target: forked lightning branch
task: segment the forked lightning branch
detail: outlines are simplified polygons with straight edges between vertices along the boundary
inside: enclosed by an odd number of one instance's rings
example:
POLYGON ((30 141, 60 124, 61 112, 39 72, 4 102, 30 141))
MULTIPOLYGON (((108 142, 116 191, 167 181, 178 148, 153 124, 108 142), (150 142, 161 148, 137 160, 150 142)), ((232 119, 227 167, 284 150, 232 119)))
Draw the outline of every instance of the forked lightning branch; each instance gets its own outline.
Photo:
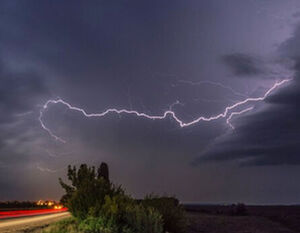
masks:
POLYGON ((59 141, 65 144, 66 141, 52 132, 50 128, 47 127, 43 120, 44 114, 49 107, 54 104, 60 104, 64 105, 68 109, 74 111, 80 112, 83 116, 89 118, 96 117, 100 118, 105 116, 109 114, 127 114, 132 115, 136 117, 145 118, 151 120, 162 120, 171 117, 181 128, 186 127, 202 122, 206 122, 213 121, 217 120, 221 118, 225 118, 227 123, 230 128, 234 129, 234 127, 230 121, 232 117, 246 113, 253 110, 254 106, 249 107, 247 104, 253 104, 265 100, 270 94, 283 85, 292 80, 293 79, 283 79, 282 81, 274 83, 262 96, 258 97, 250 97, 231 105, 227 106, 224 111, 216 115, 210 116, 211 117, 200 116, 191 121, 187 122, 179 118, 173 110, 168 110, 164 112, 160 115, 152 115, 141 112, 134 110, 122 109, 110 108, 102 112, 96 113, 90 113, 86 112, 83 108, 76 107, 65 101, 63 99, 49 100, 43 105, 40 111, 39 120, 42 128, 50 134, 54 139, 59 141), (243 107, 244 105, 244 109, 238 111, 234 111, 239 107, 243 107))

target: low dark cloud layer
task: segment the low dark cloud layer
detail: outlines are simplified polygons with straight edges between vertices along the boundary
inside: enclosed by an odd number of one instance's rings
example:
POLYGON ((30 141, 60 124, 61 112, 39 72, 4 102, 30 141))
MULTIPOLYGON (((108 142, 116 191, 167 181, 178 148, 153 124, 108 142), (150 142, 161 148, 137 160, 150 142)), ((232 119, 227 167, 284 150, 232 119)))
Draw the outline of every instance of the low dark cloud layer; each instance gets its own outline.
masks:
POLYGON ((38 104, 38 100, 44 97, 49 96, 49 92, 44 82, 38 74, 34 72, 29 71, 21 72, 12 72, 8 70, 2 65, 0 68, 0 111, 6 114, 1 114, 1 124, 7 123, 13 120, 16 116, 28 113, 28 112, 32 111, 32 105, 38 104))
POLYGON ((200 163, 206 161, 234 161, 238 161, 242 165, 260 166, 271 165, 300 165, 300 152, 299 137, 300 127, 299 122, 300 112, 299 108, 300 98, 300 59, 299 61, 300 53, 300 27, 297 27, 292 37, 283 43, 279 48, 281 55, 292 60, 294 64, 293 68, 294 74, 290 83, 276 92, 265 100, 266 108, 260 110, 256 113, 254 113, 240 119, 238 123, 235 131, 223 136, 214 142, 206 152, 198 159, 196 163, 200 163))

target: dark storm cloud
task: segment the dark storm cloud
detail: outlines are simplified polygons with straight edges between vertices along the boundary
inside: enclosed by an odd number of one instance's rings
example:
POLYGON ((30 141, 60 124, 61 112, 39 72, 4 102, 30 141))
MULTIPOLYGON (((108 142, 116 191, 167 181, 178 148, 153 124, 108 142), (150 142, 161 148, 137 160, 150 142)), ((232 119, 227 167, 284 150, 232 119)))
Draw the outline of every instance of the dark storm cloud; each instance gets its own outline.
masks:
POLYGON ((300 12, 295 12, 292 16, 296 18, 299 18, 300 16, 300 12))
POLYGON ((42 78, 34 72, 28 71, 15 72, 7 70, 3 64, 0 68, 0 109, 1 113, 0 120, 0 125, 6 123, 10 122, 15 120, 16 115, 20 114, 24 114, 29 111, 32 111, 35 104, 38 104, 37 98, 49 95, 48 91, 42 78))
MULTIPOLYGON (((0 198, 9 198, 12 192, 16 193, 13 198, 23 198, 24 191, 30 196, 35 185, 41 188, 34 197, 43 198, 52 192, 55 198, 60 198, 60 189, 57 183, 57 174, 63 175, 66 164, 83 162, 95 165, 103 160, 110 164, 114 181, 124 184, 134 196, 150 192, 180 193, 182 200, 207 200, 208 196, 224 200, 223 193, 219 185, 223 182, 210 167, 195 168, 189 167, 189 161, 200 153, 219 136, 220 148, 212 146, 217 151, 205 159, 224 160, 223 151, 228 151, 229 157, 245 162, 250 155, 256 158, 255 165, 282 163, 284 158, 276 155, 271 162, 267 151, 284 151, 287 147, 285 137, 291 137, 298 128, 282 134, 278 141, 272 141, 270 136, 281 122, 282 113, 276 106, 285 106, 284 112, 289 113, 293 111, 293 106, 288 112, 285 108, 291 97, 283 97, 283 93, 268 99, 268 104, 275 107, 260 113, 261 120, 270 119, 270 115, 274 115, 273 124, 260 123, 254 114, 234 121, 236 129, 230 137, 222 136, 227 129, 224 120, 202 123, 182 129, 170 118, 160 121, 153 121, 128 115, 111 114, 101 118, 87 118, 60 105, 53 105, 43 116, 44 122, 53 132, 68 142, 63 145, 54 140, 40 126, 38 120, 40 106, 50 97, 60 97, 76 106, 84 108, 88 112, 100 112, 111 107, 132 109, 151 114, 161 114, 177 100, 181 103, 172 107, 183 121, 190 121, 201 115, 210 116, 222 112, 225 106, 243 98, 246 89, 250 92, 257 90, 253 95, 261 95, 260 84, 252 84, 252 79, 234 79, 225 74, 227 70, 218 60, 224 53, 223 61, 237 76, 258 77, 266 72, 260 59, 247 54, 269 53, 278 36, 268 14, 256 14, 260 10, 254 1, 229 0, 230 4, 221 0, 198 1, 141 0, 125 1, 44 1, 30 0, 26 1, 9 0, 0 2, 1 57, 7 68, 1 72, 0 89, 0 111, 8 113, 0 115, 0 167, 5 164, 6 170, 0 168, 0 185, 8 187, 8 191, 1 193, 0 198), (266 145, 257 141, 260 136, 260 132, 268 130, 266 145), (250 153, 241 147, 252 141, 250 153), (210 85, 193 85, 200 81, 211 81, 210 85), (23 180, 30 186, 31 190, 22 185, 23 180), (12 167, 18 169, 18 174, 11 171, 12 167), (10 174, 10 179, 6 180, 5 173, 10 174), (244 52, 231 54, 231 50, 244 52), (58 173, 46 173, 57 169, 58 173), (240 156, 242 150, 246 158, 240 156), (18 177, 22 176, 22 181, 17 181, 18 177), (187 82, 178 83, 179 79, 187 82), (49 188, 48 183, 54 184, 49 188), (237 146, 236 152, 232 149, 237 146)), ((290 141, 290 150, 295 150, 294 141, 290 141)), ((285 4, 280 1, 273 1, 275 5, 285 4)), ((289 161, 297 161, 291 154, 289 161)), ((241 178, 248 179, 247 174, 241 178)), ((226 167, 224 171, 232 170, 226 167)))
POLYGON ((222 60, 232 71, 236 76, 253 76, 258 75, 263 73, 263 69, 261 65, 261 61, 257 58, 253 56, 241 53, 233 53, 235 54, 231 54, 222 56, 222 60))
POLYGON ((269 107, 268 110, 245 117, 236 122, 236 129, 232 132, 220 138, 214 143, 210 147, 199 159, 198 163, 206 161, 237 161, 242 165, 278 165, 289 164, 291 165, 300 164, 300 159, 299 155, 300 151, 300 147, 298 141, 300 126, 298 122, 300 112, 295 106, 276 106, 269 107))
MULTIPOLYGON (((40 2, 2 1, 0 24, 1 30, 5 36, 0 38, 0 42, 5 45, 0 54, 11 69, 2 81, 3 88, 1 97, 7 111, 6 120, 13 122, 23 118, 13 118, 17 114, 22 114, 32 110, 38 104, 43 104, 49 87, 54 94, 90 111, 101 111, 108 107, 131 108, 153 114, 160 114, 179 98, 186 101, 200 95, 199 87, 187 87, 193 92, 187 92, 171 86, 176 80, 176 76, 156 75, 162 73, 183 73, 187 68, 198 75, 199 60, 194 58, 198 53, 193 46, 199 43, 194 37, 194 33, 203 34, 196 26, 190 33, 187 27, 205 17, 214 18, 199 6, 199 11, 191 11, 192 4, 188 4, 185 9, 181 9, 182 1, 127 1, 123 2, 101 1, 90 1, 88 5, 83 1, 54 3, 50 1, 40 2), (41 77, 28 70, 27 66, 42 73, 41 77), (7 88, 16 94, 9 97, 7 88), (15 72, 19 69, 25 66, 25 72, 15 72), (17 78, 23 75, 23 79, 17 78)), ((167 170, 171 160, 180 161, 189 157, 196 151, 204 148, 208 141, 222 131, 222 126, 210 132, 211 127, 207 125, 194 127, 181 131, 171 118, 164 121, 150 121, 129 116, 117 116, 112 114, 106 118, 85 120, 80 114, 65 110, 62 105, 48 111, 43 118, 45 124, 57 134, 68 141, 67 147, 71 147, 80 148, 81 155, 72 153, 72 160, 87 162, 97 160, 99 163, 106 153, 107 160, 114 163, 125 158, 137 167, 144 164, 151 171, 150 163, 153 166, 160 161, 164 161, 167 170), (202 134, 208 130, 209 134, 202 134)), ((38 126, 38 108, 31 116, 33 122, 6 129, 2 131, 4 148, 1 152, 1 160, 10 165, 14 163, 32 165, 30 175, 35 171, 34 164, 39 163, 41 167, 55 169, 71 162, 58 156, 50 161, 45 156, 45 149, 52 142, 52 138, 38 126), (40 144, 37 137, 42 135, 47 139, 48 143, 43 143, 43 150, 37 150, 40 144), (16 136, 25 134, 30 128, 36 131, 27 138, 16 136), (32 140, 32 152, 28 147, 26 140, 32 140), (40 152, 40 157, 34 156, 40 152)), ((212 106, 208 103, 197 103, 198 108, 177 107, 182 117, 193 119, 196 114, 203 113, 210 114, 204 105, 212 106)), ((222 108, 220 103, 216 108, 211 107, 210 112, 215 112, 222 108)), ((211 4, 201 2, 201 5, 211 8, 211 4)), ((49 150, 55 151, 57 145, 49 150)), ((67 148, 73 152, 74 148, 67 148)), ((22 172, 27 173, 23 167, 22 172)), ((121 172, 116 173, 122 177, 121 172)))
POLYGON ((198 66, 192 57, 183 58, 177 54, 183 49, 177 46, 183 43, 184 36, 177 37, 176 33, 185 35, 185 26, 184 15, 172 10, 178 8, 179 1, 172 1, 172 5, 166 2, 156 1, 149 2, 143 1, 129 1, 116 3, 111 1, 90 1, 88 5, 82 2, 71 3, 67 1, 60 2, 59 4, 48 1, 38 4, 33 1, 25 3, 18 0, 18 4, 4 4, 5 14, 2 15, 0 24, 6 36, 1 39, 6 45, 5 51, 7 50, 15 56, 28 60, 32 60, 34 64, 41 65, 54 74, 47 80, 54 85, 52 91, 62 98, 67 97, 77 103, 83 104, 88 108, 93 108, 98 98, 97 108, 106 108, 110 106, 120 107, 129 106, 142 109, 142 105, 146 106, 148 112, 163 109, 176 100, 173 96, 166 96, 167 88, 174 82, 175 78, 154 75, 158 72, 173 72, 181 69, 187 64, 192 68, 198 66))
MULTIPOLYGON (((8 197, 13 198, 18 198, 18 194, 12 190, 18 188, 23 189, 25 188, 23 178, 27 177, 28 171, 32 169, 30 164, 31 164, 34 153, 34 145, 39 135, 33 132, 33 128, 37 125, 36 115, 37 105, 40 104, 40 100, 49 97, 49 92, 44 80, 38 73, 30 69, 18 70, 20 71, 13 70, 2 62, 0 66, 0 146, 0 183, 1 187, 0 198, 2 200, 8 197)), ((27 191, 23 193, 26 195, 27 191)))
MULTIPOLYGON (((39 57, 46 61, 48 66, 62 73, 66 82, 75 80, 81 83, 87 83, 87 81, 102 81, 104 85, 114 85, 117 78, 121 76, 120 84, 124 84, 134 76, 142 75, 144 69, 155 67, 155 72, 162 68, 169 59, 165 58, 175 45, 174 39, 167 29, 177 22, 166 20, 167 14, 171 17, 177 17, 171 11, 178 3, 174 2, 171 6, 165 3, 138 1, 125 2, 117 4, 109 1, 90 1, 89 5, 82 2, 72 3, 65 1, 58 5, 47 0, 42 4, 24 3, 20 2, 16 5, 6 7, 8 14, 3 16, 2 24, 8 36, 2 40, 19 51, 28 52, 34 57, 39 57), (167 41, 161 41, 160 34, 171 38, 163 38, 167 41), (155 60, 159 55, 160 62, 155 60), (8 20, 9 24, 5 25, 8 20)), ((153 75, 152 79, 157 78, 153 75)))
POLYGON ((267 165, 300 165, 300 148, 299 139, 300 125, 299 121, 300 115, 300 107, 299 109, 300 98, 300 26, 295 31, 293 36, 282 44, 279 49, 282 56, 293 60, 294 64, 293 68, 294 74, 293 80, 286 86, 282 88, 265 100, 266 108, 244 117, 237 121, 237 126, 235 130, 227 135, 222 136, 211 145, 195 163, 197 164, 206 161, 238 161, 242 165, 260 166, 267 165))
POLYGON ((299 108, 300 96, 300 89, 296 81, 278 93, 266 100, 268 107, 260 112, 251 114, 236 121, 236 129, 232 132, 216 140, 209 148, 196 162, 200 164, 205 161, 237 161, 242 165, 249 165, 253 166, 258 165, 295 165, 300 164, 300 150, 299 139, 300 126, 299 122, 300 112, 299 108))

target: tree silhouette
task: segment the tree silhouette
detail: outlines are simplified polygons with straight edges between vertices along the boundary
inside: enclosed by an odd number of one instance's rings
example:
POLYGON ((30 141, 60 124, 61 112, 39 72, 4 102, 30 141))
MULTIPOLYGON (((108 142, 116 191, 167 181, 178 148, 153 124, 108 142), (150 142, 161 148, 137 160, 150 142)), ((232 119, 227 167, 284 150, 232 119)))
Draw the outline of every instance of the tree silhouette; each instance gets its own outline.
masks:
POLYGON ((106 163, 102 163, 97 170, 97 174, 95 171, 95 167, 90 167, 85 164, 80 165, 79 169, 77 170, 76 166, 71 167, 69 164, 67 176, 69 181, 70 181, 71 185, 64 183, 60 177, 59 182, 62 187, 66 192, 61 199, 62 203, 69 208, 70 212, 76 217, 83 219, 86 217, 90 209, 93 208, 96 213, 103 206, 105 196, 112 196, 118 194, 123 193, 122 187, 116 187, 109 181, 108 172, 108 167, 106 163))
POLYGON ((99 168, 98 169, 98 178, 101 177, 102 177, 107 181, 109 181, 109 169, 107 164, 103 162, 102 162, 99 168))

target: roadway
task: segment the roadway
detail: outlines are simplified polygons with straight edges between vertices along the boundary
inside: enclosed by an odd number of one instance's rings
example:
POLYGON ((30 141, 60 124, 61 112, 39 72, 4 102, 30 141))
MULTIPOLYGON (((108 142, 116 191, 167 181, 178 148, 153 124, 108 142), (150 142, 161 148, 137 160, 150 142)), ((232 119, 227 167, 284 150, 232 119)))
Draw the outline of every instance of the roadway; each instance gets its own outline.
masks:
POLYGON ((62 212, 58 212, 39 215, 33 215, 18 217, 3 219, 0 220, 0 232, 3 233, 11 233, 26 232, 30 232, 37 229, 42 228, 52 223, 68 217, 71 216, 69 212, 64 211, 62 212))

